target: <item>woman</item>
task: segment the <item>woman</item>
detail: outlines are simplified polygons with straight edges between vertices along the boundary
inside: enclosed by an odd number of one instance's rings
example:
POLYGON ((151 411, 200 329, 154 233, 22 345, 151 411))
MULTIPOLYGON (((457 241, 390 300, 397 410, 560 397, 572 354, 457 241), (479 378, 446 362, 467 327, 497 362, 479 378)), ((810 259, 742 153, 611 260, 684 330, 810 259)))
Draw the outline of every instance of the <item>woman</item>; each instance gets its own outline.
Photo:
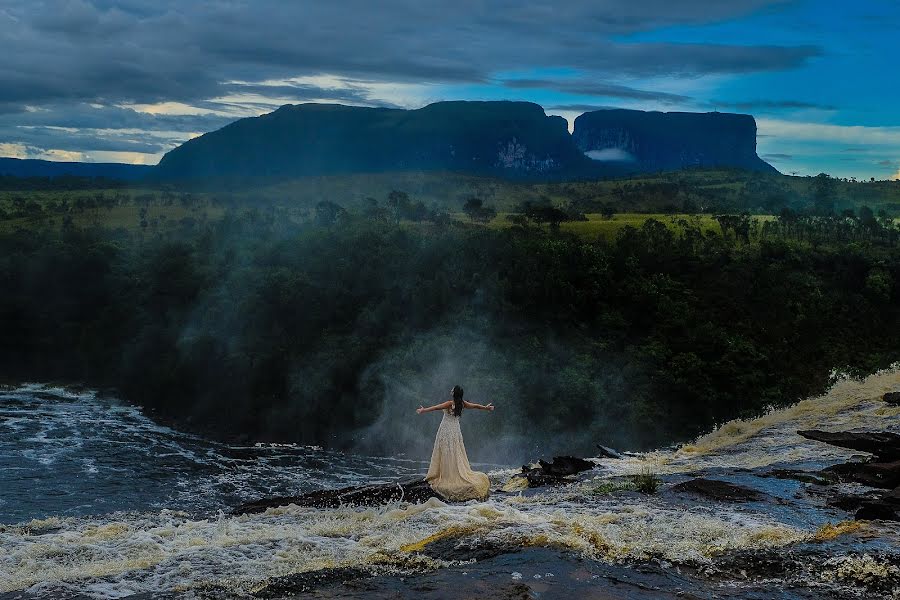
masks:
POLYGON ((440 410, 444 413, 438 430, 429 469, 425 479, 437 493, 447 500, 456 501, 487 498, 489 490, 489 481, 486 474, 472 470, 467 457, 460 428, 460 418, 463 408, 493 411, 495 407, 490 403, 482 405, 463 400, 463 389, 457 385, 451 389, 451 400, 426 408, 421 406, 415 411, 419 414, 440 410))

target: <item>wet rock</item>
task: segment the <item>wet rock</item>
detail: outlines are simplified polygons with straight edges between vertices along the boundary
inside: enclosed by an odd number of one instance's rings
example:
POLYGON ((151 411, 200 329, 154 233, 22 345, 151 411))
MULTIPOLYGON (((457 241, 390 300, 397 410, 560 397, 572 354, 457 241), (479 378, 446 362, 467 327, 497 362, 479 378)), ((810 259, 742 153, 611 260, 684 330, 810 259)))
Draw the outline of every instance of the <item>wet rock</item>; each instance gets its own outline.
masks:
POLYGON ((788 479, 810 484, 824 486, 836 483, 838 479, 835 475, 827 473, 817 473, 799 470, 783 469, 774 469, 762 475, 768 477, 773 477, 779 479, 788 479))
POLYGON ((544 472, 542 468, 529 468, 523 466, 523 470, 521 475, 525 477, 530 488, 535 488, 539 487, 565 484, 568 480, 566 478, 549 475, 544 472))
POLYGON ((893 490, 884 494, 879 498, 862 502, 854 517, 858 520, 885 520, 900 521, 900 486, 893 490))
POLYGON ((883 395, 882 400, 887 403, 896 405, 900 405, 900 391, 896 391, 892 392, 888 392, 883 395))
POLYGON ((863 432, 859 433, 847 432, 829 432, 818 430, 801 430, 796 432, 803 437, 836 446, 873 454, 883 460, 888 461, 900 459, 900 434, 889 432, 863 432))
POLYGON ((423 547, 421 553, 431 558, 449 561, 481 561, 501 555, 515 553, 521 551, 522 547, 513 543, 496 540, 481 539, 470 537, 444 537, 431 542, 423 547))
POLYGON ((762 495, 755 490, 727 482, 702 478, 696 478, 673 486, 672 491, 679 493, 687 493, 701 495, 716 501, 725 502, 744 502, 761 500, 762 495))
POLYGON ((886 489, 893 489, 900 485, 900 460, 888 462, 841 463, 827 468, 823 472, 836 474, 843 481, 853 482, 872 487, 886 489))
POLYGON ((553 462, 539 461, 539 467, 523 466, 521 475, 527 479, 529 488, 540 487, 548 485, 559 485, 569 482, 567 478, 582 472, 593 469, 596 465, 592 462, 581 458, 566 456, 553 457, 553 462))
POLYGON ((299 506, 322 508, 335 508, 343 505, 360 506, 378 506, 400 501, 419 503, 434 497, 445 500, 432 489, 428 483, 422 480, 414 480, 405 482, 324 490, 319 490, 298 496, 263 499, 241 505, 233 510, 233 514, 260 513, 268 509, 293 504, 299 506))
POLYGON ((879 500, 881 496, 877 493, 863 494, 865 495, 843 494, 838 494, 827 499, 826 504, 827 506, 850 512, 854 512, 865 503, 879 500))
POLYGON ((338 583, 343 583, 371 576, 369 572, 356 568, 335 568, 316 571, 299 573, 271 579, 265 587, 253 593, 252 597, 270 599, 287 597, 302 593, 307 593, 323 586, 338 583))
POLYGON ((596 465, 592 462, 581 458, 566 456, 554 457, 552 462, 548 463, 539 459, 539 464, 546 474, 559 477, 564 477, 574 475, 581 472, 593 469, 596 465))
POLYGON ((889 503, 882 500, 868 502, 864 502, 856 512, 855 517, 856 520, 883 520, 900 521, 900 505, 889 503))
POLYGON ((600 451, 598 455, 599 458, 606 458, 619 459, 623 458, 623 455, 617 451, 611 448, 598 444, 597 443, 597 447, 600 451))

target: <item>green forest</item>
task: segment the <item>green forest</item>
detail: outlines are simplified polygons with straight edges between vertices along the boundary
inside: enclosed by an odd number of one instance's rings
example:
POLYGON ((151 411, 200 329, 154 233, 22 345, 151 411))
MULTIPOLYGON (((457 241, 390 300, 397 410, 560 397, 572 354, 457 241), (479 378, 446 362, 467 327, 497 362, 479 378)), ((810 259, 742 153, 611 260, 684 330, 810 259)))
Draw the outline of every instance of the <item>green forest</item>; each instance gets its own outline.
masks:
POLYGON ((410 445, 401 422, 419 403, 441 400, 453 383, 505 410, 505 417, 477 425, 518 447, 540 446, 587 452, 597 443, 635 449, 683 442, 730 418, 756 414, 826 389, 835 373, 864 374, 896 362, 900 351, 900 229, 890 216, 867 207, 804 211, 785 207, 762 221, 745 214, 648 216, 609 235, 583 235, 558 226, 578 217, 572 207, 522 203, 503 217, 483 213, 486 203, 464 203, 445 211, 430 208, 419 218, 397 214, 398 207, 416 208, 401 196, 351 207, 323 200, 305 212, 289 213, 267 204, 214 206, 172 195, 171 206, 188 216, 171 219, 171 227, 113 226, 100 217, 135 199, 126 189, 104 209, 95 199, 115 194, 86 194, 79 214, 74 196, 61 212, 59 198, 40 197, 31 210, 62 213, 59 220, 6 214, 20 220, 0 230, 0 361, 5 379, 76 382, 112 391, 166 421, 223 439, 284 441, 387 452, 410 445))

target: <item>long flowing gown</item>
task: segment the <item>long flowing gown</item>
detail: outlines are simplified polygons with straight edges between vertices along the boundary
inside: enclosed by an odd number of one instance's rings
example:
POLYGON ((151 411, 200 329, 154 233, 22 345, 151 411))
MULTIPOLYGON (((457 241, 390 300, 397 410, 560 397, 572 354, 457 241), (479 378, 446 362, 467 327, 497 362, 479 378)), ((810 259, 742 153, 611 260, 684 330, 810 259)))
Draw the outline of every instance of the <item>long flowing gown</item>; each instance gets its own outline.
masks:
POLYGON ((437 432, 429 469, 425 479, 438 494, 451 501, 462 501, 472 499, 483 499, 488 496, 490 483, 486 474, 472 470, 464 446, 460 425, 460 417, 453 415, 451 410, 443 410, 443 416, 437 432))

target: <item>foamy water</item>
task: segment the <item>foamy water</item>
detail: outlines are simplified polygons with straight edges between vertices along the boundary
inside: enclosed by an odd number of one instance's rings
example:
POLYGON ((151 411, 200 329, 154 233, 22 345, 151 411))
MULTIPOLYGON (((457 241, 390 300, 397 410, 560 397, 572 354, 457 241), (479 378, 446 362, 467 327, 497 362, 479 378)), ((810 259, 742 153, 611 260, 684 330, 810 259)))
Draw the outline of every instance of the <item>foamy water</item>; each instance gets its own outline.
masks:
MULTIPOLYGON (((777 548, 858 531, 854 526, 828 527, 842 518, 841 513, 812 501, 726 505, 680 498, 663 491, 657 495, 595 493, 598 485, 650 467, 674 483, 689 473, 727 473, 741 468, 753 471, 730 479, 753 478, 752 484, 776 499, 791 499, 802 484, 756 476, 769 466, 825 466, 854 454, 797 437, 796 429, 899 429, 900 409, 878 402, 882 393, 900 387, 900 370, 893 368, 859 381, 843 379, 826 394, 750 421, 730 422, 677 451, 649 453, 620 460, 597 459, 599 469, 576 484, 524 494, 499 492, 514 471, 491 470, 493 495, 488 501, 449 505, 434 499, 419 505, 398 504, 375 508, 316 509, 288 506, 256 515, 228 516, 217 511, 251 497, 288 494, 421 472, 425 463, 337 454, 311 448, 234 449, 213 444, 154 425, 133 408, 113 406, 88 394, 68 394, 35 386, 8 391, 0 399, 0 429, 5 428, 0 460, 19 461, 24 472, 0 475, 3 486, 38 472, 52 478, 53 469, 80 470, 77 477, 109 486, 118 476, 127 482, 124 499, 108 486, 106 503, 89 502, 89 494, 71 482, 65 486, 77 499, 63 502, 61 511, 47 510, 53 500, 33 505, 21 495, 12 507, 7 491, 0 512, 9 524, 0 528, 0 592, 76 592, 99 598, 117 598, 144 592, 197 590, 216 584, 237 594, 254 592, 273 577, 333 567, 360 567, 376 573, 406 572, 448 566, 419 552, 425 541, 449 535, 522 546, 542 546, 570 550, 588 559, 608 562, 661 561, 665 564, 715 564, 716 558, 734 550, 777 548), (143 460, 145 464, 125 474, 109 452, 122 461, 143 460), (17 451, 7 448, 10 430, 25 443, 17 451), (149 457, 165 454, 161 467, 149 457)), ((855 573, 891 569, 877 557, 835 556, 834 564, 821 571, 822 585, 851 584, 855 573)), ((900 540, 890 528, 869 534, 884 537, 887 548, 900 540)))

